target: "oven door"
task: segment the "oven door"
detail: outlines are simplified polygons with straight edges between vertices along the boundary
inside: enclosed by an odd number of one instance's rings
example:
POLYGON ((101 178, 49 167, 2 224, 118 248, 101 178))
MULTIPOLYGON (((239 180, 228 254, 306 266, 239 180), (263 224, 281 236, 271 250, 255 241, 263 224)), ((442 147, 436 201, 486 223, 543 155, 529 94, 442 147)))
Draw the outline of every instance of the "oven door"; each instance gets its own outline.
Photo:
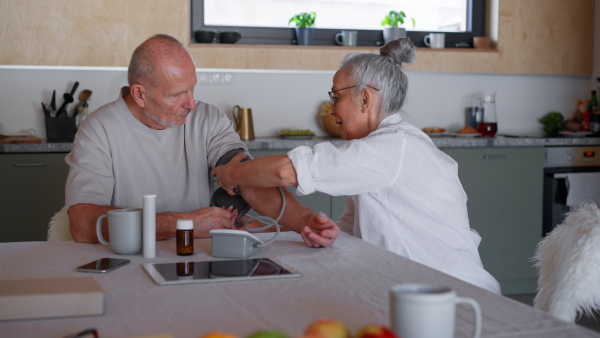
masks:
POLYGON ((570 173, 591 172, 600 172, 600 167, 563 167, 559 168, 544 168, 544 183, 543 206, 543 231, 542 236, 548 235, 555 227, 563 222, 566 213, 570 211, 566 203, 568 191, 566 181, 566 175, 570 173))

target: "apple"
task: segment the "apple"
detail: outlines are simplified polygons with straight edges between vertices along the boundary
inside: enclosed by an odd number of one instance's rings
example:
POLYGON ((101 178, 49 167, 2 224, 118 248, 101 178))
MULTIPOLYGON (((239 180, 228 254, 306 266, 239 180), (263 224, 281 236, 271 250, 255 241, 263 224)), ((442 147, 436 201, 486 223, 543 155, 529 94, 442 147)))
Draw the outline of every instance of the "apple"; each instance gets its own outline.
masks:
POLYGON ((399 338, 393 331, 388 328, 384 326, 378 325, 372 325, 361 328, 356 334, 354 338, 399 338))
POLYGON ((307 327, 304 333, 305 336, 315 337, 322 338, 350 338, 350 332, 346 326, 342 323, 338 321, 331 319, 321 319, 313 322, 307 327))
POLYGON ((274 330, 260 330, 255 332, 248 336, 248 338, 288 338, 288 336, 284 333, 280 331, 274 330))

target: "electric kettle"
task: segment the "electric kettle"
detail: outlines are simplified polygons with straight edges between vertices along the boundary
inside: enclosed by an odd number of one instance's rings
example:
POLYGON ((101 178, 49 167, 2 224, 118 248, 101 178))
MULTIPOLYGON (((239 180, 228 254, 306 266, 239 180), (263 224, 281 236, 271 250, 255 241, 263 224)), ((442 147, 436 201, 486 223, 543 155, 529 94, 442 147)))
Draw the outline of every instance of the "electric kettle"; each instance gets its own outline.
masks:
POLYGON ((236 131, 239 135, 241 140, 254 140, 254 133, 252 117, 252 112, 250 108, 242 108, 237 104, 233 109, 233 113, 232 113, 236 126, 236 131))

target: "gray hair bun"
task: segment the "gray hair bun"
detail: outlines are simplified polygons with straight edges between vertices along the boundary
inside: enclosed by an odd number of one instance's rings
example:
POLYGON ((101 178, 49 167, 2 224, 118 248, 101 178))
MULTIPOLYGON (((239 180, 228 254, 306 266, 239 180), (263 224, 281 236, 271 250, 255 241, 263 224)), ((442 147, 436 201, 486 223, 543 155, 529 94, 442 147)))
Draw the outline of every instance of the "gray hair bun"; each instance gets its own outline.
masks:
POLYGON ((407 38, 399 38, 399 39, 390 41, 379 49, 382 56, 389 57, 396 65, 401 66, 405 63, 409 64, 413 63, 416 59, 415 54, 415 47, 413 43, 407 38))

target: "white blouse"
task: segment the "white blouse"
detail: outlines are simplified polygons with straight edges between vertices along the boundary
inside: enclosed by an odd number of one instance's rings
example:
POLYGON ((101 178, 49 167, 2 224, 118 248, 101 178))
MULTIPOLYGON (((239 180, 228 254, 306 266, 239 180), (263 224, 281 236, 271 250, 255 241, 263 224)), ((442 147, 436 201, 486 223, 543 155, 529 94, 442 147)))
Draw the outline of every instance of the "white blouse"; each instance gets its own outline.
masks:
POLYGON ((374 132, 363 138, 349 141, 337 147, 328 142, 320 143, 311 148, 307 146, 298 147, 287 153, 298 175, 297 195, 306 195, 318 191, 334 196, 349 195, 346 208, 338 224, 342 230, 369 242, 493 292, 500 293, 499 283, 483 268, 478 250, 481 237, 469 225, 467 209, 467 197, 458 178, 458 167, 455 161, 436 147, 428 136, 417 128, 403 121, 400 115, 396 113, 385 118, 374 132))

